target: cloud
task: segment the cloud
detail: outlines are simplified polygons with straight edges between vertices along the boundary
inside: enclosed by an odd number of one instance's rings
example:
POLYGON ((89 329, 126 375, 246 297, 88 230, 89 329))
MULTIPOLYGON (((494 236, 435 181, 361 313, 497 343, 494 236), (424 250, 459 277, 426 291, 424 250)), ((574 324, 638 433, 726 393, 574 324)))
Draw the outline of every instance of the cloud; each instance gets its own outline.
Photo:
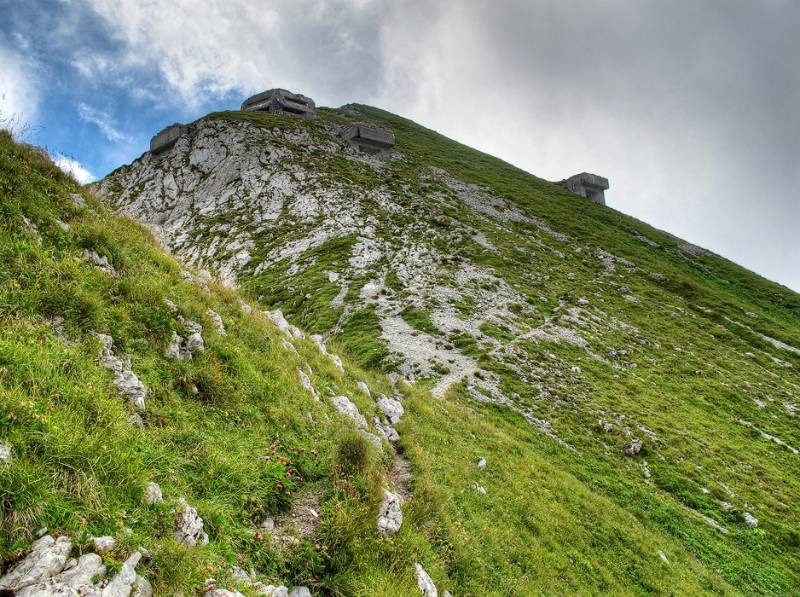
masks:
POLYGON ((33 74, 34 70, 32 62, 24 56, 13 50, 0 46, 0 126, 11 129, 13 133, 24 133, 27 128, 34 125, 38 113, 39 99, 38 83, 33 74))
POLYGON ((96 125, 107 139, 112 142, 124 141, 128 140, 128 136, 121 132, 114 126, 112 116, 85 103, 80 103, 78 107, 78 113, 81 120, 96 125))
POLYGON ((92 182, 97 179, 88 169, 75 159, 64 155, 58 152, 54 157, 54 163, 63 171, 73 176, 77 182, 83 185, 92 182))

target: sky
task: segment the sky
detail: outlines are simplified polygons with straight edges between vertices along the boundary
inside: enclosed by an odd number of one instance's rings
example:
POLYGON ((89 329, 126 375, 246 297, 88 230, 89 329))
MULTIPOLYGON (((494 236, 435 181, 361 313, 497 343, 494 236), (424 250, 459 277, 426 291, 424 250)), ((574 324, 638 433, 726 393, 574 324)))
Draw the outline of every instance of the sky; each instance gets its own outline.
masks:
POLYGON ((800 292, 800 3, 796 0, 21 0, 0 0, 0 118, 27 141, 47 147, 56 161, 83 182, 98 178, 144 153, 152 135, 168 124, 193 120, 213 110, 236 109, 247 95, 277 86, 300 92, 326 107, 358 102, 385 108, 545 178, 556 181, 583 170, 608 177, 607 205, 718 253, 800 292))

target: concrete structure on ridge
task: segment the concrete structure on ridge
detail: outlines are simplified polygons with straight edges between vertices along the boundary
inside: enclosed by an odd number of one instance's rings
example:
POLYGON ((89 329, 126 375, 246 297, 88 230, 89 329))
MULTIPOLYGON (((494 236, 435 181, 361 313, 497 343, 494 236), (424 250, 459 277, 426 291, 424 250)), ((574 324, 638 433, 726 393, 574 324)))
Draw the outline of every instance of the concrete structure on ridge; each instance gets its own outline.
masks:
POLYGON ((388 154, 395 144, 395 138, 393 132, 389 129, 385 127, 373 124, 365 123, 357 123, 346 126, 342 129, 339 134, 344 139, 353 147, 364 153, 375 155, 384 155, 388 154))
POLYGON ((555 183, 569 191, 598 204, 605 205, 604 191, 609 188, 609 180, 601 176, 584 172, 572 176, 561 181, 555 183))
POLYGON ((163 129, 153 137, 150 142, 150 151, 154 154, 159 154, 168 150, 176 144, 177 140, 186 132, 187 127, 179 123, 175 123, 163 129))
POLYGON ((241 105, 241 111, 265 111, 309 119, 316 118, 314 102, 311 98, 282 89, 272 89, 247 98, 241 105))

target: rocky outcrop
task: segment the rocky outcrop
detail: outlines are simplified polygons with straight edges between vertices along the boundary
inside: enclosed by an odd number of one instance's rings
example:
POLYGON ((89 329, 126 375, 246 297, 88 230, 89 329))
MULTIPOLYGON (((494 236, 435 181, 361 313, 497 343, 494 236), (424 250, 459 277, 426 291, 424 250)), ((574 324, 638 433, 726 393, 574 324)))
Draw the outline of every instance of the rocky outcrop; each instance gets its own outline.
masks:
POLYGON ((94 250, 84 250, 83 255, 85 259, 93 264, 104 273, 112 277, 117 277, 118 275, 115 269, 105 256, 101 255, 94 250))
POLYGON ((376 401, 377 405, 393 425, 398 423, 404 414, 404 409, 401 402, 396 399, 381 395, 376 401))
POLYGON ((152 597, 152 592, 148 582, 136 573, 135 569, 143 554, 138 551, 133 553, 124 563, 119 573, 109 580, 105 580, 106 569, 100 556, 94 553, 82 554, 79 559, 68 558, 73 545, 67 536, 55 539, 49 535, 45 535, 36 541, 24 559, 11 567, 7 574, 0 579, 0 594, 4 590, 17 597, 130 597, 152 597))
POLYGON ((360 429, 366 430, 368 427, 365 417, 361 414, 356 405, 345 396, 333 396, 331 401, 335 408, 342 414, 353 420, 360 429))
POLYGON ((209 308, 206 309, 206 314, 212 321, 218 333, 223 336, 227 335, 226 329, 224 323, 220 314, 213 310, 209 308))
POLYGON ((190 547, 198 545, 206 545, 209 540, 208 536, 204 531, 203 520, 198 514, 197 510, 189 505, 184 498, 179 498, 179 504, 175 512, 175 521, 176 529, 174 534, 175 540, 179 543, 190 547))
POLYGON ((144 496, 144 500, 146 504, 151 505, 163 501, 163 496, 162 491, 160 487, 157 483, 153 482, 149 482, 145 490, 144 496))
POLYGON ((438 591, 432 579, 424 569, 421 564, 417 563, 415 566, 418 586, 422 594, 426 597, 438 597, 438 591))
POLYGON ((148 390, 131 369, 131 362, 130 357, 118 357, 113 354, 113 339, 107 335, 98 333, 94 335, 100 340, 102 347, 100 361, 103 366, 114 374, 114 380, 118 394, 123 398, 127 399, 134 408, 139 411, 145 411, 145 398, 148 390))

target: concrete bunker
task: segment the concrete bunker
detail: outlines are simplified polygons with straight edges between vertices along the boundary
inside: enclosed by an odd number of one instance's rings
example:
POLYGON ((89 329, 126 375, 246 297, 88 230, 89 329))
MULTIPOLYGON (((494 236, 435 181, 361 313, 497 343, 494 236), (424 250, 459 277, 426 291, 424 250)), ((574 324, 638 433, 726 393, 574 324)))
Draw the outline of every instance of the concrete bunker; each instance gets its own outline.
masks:
POLYGON ((176 123, 163 129, 153 137, 150 142, 150 151, 154 154, 159 154, 168 150, 173 147, 179 138, 186 132, 187 128, 184 124, 176 123))
POLYGON ((284 89, 271 89, 247 98, 241 105, 241 111, 265 111, 309 119, 316 118, 314 101, 310 98, 300 94, 296 94, 284 89))
POLYGON ((384 155, 388 154, 395 144, 395 138, 393 132, 388 128, 378 125, 366 123, 354 123, 343 128, 339 134, 345 140, 353 147, 364 153, 375 155, 384 155))
POLYGON ((604 177, 594 174, 584 172, 572 176, 561 181, 555 183, 569 191, 598 204, 605 205, 604 191, 609 188, 609 181, 604 177))

